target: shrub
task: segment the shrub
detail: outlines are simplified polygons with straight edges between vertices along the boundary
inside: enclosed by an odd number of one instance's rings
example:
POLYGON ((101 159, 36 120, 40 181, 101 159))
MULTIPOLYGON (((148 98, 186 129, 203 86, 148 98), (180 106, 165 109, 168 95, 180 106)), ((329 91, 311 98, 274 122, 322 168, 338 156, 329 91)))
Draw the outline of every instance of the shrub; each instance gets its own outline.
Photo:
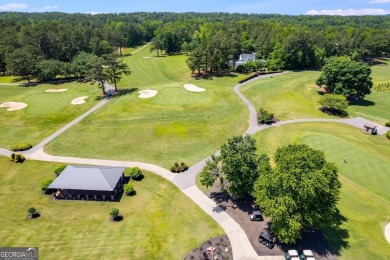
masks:
POLYGON ((263 124, 271 122, 274 120, 274 114, 269 112, 263 108, 261 107, 260 107, 257 114, 258 122, 263 124))
POLYGON ((386 135, 389 140, 390 138, 390 130, 388 131, 387 131, 386 135))
POLYGON ((18 144, 11 147, 11 150, 14 151, 24 151, 29 149, 32 148, 32 145, 28 143, 21 143, 23 144, 18 144))
POLYGON ((132 184, 130 183, 126 184, 124 186, 124 190, 126 194, 126 195, 131 196, 135 194, 135 190, 132 184))
POLYGON ((189 166, 188 166, 183 162, 180 163, 180 165, 177 161, 176 163, 175 161, 174 166, 173 166, 169 169, 171 169, 171 172, 179 173, 188 170, 189 166))
POLYGON ((25 157, 21 154, 13 154, 15 153, 11 154, 10 160, 15 162, 16 163, 23 163, 25 161, 25 157))
POLYGON ((142 170, 138 167, 134 167, 129 170, 129 174, 132 178, 136 180, 141 178, 143 175, 142 170))
POLYGON ((385 123, 386 128, 387 127, 390 127, 390 121, 389 121, 385 123))
POLYGON ((41 183, 41 189, 45 194, 49 189, 48 190, 49 185, 53 182, 53 179, 51 178, 48 178, 44 179, 41 183))
POLYGON ((54 173, 58 176, 67 166, 65 165, 59 165, 54 168, 54 173))
POLYGON ((324 94, 319 101, 319 103, 322 107, 322 110, 331 112, 333 114, 343 114, 347 108, 348 107, 348 103, 346 97, 342 95, 330 94, 324 94))
POLYGON ((29 207, 31 208, 28 208, 27 212, 31 215, 33 215, 37 212, 35 208, 33 207, 29 207))
POLYGON ((109 213, 112 218, 113 219, 117 218, 119 214, 119 209, 115 208, 112 208, 110 212, 111 213, 109 213))

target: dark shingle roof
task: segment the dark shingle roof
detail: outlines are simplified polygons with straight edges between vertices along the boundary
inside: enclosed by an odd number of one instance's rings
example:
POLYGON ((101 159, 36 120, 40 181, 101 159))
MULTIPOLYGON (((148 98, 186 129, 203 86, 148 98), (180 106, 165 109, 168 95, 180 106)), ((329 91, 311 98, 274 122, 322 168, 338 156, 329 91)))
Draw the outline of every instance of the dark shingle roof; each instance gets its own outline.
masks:
POLYGON ((64 170, 49 186, 50 189, 65 189, 84 190, 107 191, 113 191, 115 188, 124 171, 125 167, 110 167, 82 166, 78 166, 68 165, 64 170))

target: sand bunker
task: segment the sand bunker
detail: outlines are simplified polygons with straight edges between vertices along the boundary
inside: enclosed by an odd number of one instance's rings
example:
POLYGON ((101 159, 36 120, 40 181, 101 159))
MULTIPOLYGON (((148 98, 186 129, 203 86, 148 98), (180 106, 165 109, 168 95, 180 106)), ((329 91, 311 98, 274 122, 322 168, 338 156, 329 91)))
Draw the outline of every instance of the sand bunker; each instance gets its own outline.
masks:
POLYGON ((156 96, 156 94, 159 92, 155 90, 143 90, 138 92, 139 94, 139 96, 137 97, 142 98, 150 98, 156 96))
POLYGON ((190 84, 184 84, 183 86, 187 91, 196 92, 202 92, 206 91, 206 89, 197 87, 196 85, 190 84))
POLYGON ((7 102, 0 104, 0 107, 7 108, 7 111, 13 111, 20 110, 28 106, 27 105, 26 103, 16 102, 7 102))
POLYGON ((45 90, 45 92, 64 92, 68 90, 69 89, 49 89, 45 90))
POLYGON ((150 59, 152 57, 141 57, 144 59, 150 59))
POLYGON ((77 105, 86 103, 85 99, 89 98, 87 97, 89 96, 81 96, 83 97, 79 97, 72 100, 71 103, 73 105, 77 105))

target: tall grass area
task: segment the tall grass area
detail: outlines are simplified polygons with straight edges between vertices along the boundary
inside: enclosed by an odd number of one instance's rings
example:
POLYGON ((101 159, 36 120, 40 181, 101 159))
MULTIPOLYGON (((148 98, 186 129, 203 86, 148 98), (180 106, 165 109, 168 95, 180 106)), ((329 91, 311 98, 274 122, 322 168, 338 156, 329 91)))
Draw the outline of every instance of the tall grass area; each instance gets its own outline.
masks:
POLYGON ((73 119, 85 112, 98 102, 94 99, 99 92, 96 85, 85 84, 73 82, 71 83, 64 83, 59 85, 51 84, 44 84, 32 87, 10 86, 0 86, 0 104, 8 101, 21 102, 25 103, 29 106, 21 110, 15 111, 8 111, 4 108, 0 108, 0 147, 9 148, 13 145, 25 142, 35 145, 73 119), (71 100, 81 96, 89 96, 86 103, 81 105, 71 105, 71 100), (68 91, 59 93, 49 93, 44 91, 52 88, 56 89, 63 88, 68 89, 68 91))
POLYGON ((236 134, 242 134, 248 126, 248 111, 244 104, 233 92, 233 88, 239 80, 240 76, 213 77, 208 79, 193 79, 185 61, 188 56, 178 55, 162 57, 155 57, 155 52, 151 53, 148 47, 133 55, 123 58, 130 66, 132 74, 123 78, 119 85, 121 89, 128 88, 136 91, 121 97, 113 99, 102 109, 93 114, 79 124, 73 127, 48 145, 46 151, 50 153, 72 156, 115 159, 147 162, 169 167, 176 161, 183 161, 190 165, 214 153, 224 141, 236 134), (140 99, 137 92, 146 89, 153 89, 159 91, 155 97, 148 99, 140 99), (183 87, 187 82, 206 89, 206 91, 198 93, 186 91, 183 87))
POLYGON ((328 161, 336 163, 338 167, 342 184, 340 200, 338 207, 343 220, 339 230, 344 231, 339 233, 327 231, 325 233, 328 242, 334 251, 339 251, 342 259, 388 259, 390 255, 390 249, 384 235, 384 227, 390 220, 390 193, 388 189, 390 182, 390 148, 388 140, 383 136, 375 136, 364 134, 362 130, 339 124, 329 123, 304 123, 270 128, 258 133, 254 136, 256 140, 259 153, 265 152, 271 156, 278 147, 293 143, 305 143, 316 149, 324 151, 328 161), (346 156, 348 163, 343 163, 346 156), (338 237, 343 234, 343 238, 338 237), (347 246, 342 246, 345 242, 347 246))
POLYGON ((208 239, 223 234, 222 228, 188 198, 169 182, 152 173, 144 172, 145 178, 141 181, 132 182, 137 193, 134 197, 123 196, 121 202, 105 202, 66 200, 51 200, 49 195, 43 195, 40 191, 40 182, 47 177, 54 177, 53 170, 56 164, 36 161, 27 161, 23 164, 11 163, 6 157, 0 157, 0 224, 1 228, 0 239, 2 246, 38 246, 41 259, 182 259, 194 248, 208 239), (109 213, 112 208, 118 208, 124 219, 120 222, 109 222, 109 213), (26 219, 28 207, 34 207, 41 213, 41 217, 31 220, 26 219))

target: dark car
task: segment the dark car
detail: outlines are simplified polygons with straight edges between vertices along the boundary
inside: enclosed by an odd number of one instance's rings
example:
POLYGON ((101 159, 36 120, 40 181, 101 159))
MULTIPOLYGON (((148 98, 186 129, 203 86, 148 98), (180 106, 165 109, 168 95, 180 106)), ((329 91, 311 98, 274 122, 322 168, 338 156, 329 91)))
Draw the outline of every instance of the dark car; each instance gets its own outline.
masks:
POLYGON ((259 236, 259 242, 263 244, 269 248, 272 249, 274 247, 276 239, 270 234, 266 231, 262 231, 259 236))
POLYGON ((250 214, 251 221, 262 221, 263 219, 261 212, 262 211, 257 210, 259 211, 253 211, 251 215, 250 214))

